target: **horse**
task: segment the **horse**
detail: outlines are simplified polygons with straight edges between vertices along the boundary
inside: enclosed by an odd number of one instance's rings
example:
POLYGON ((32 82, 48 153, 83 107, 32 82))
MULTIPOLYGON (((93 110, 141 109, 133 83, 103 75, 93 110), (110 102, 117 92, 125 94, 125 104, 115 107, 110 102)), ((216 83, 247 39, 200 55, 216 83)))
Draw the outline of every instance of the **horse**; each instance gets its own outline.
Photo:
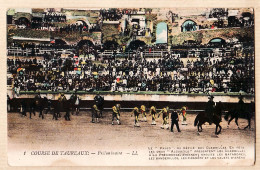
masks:
POLYGON ((22 98, 24 99, 20 99, 20 111, 23 116, 27 116, 26 113, 27 112, 31 113, 30 114, 30 120, 32 117, 32 113, 35 117, 36 114, 35 113, 37 110, 39 113, 39 117, 42 117, 42 119, 44 118, 43 113, 44 108, 47 106, 46 101, 44 98, 34 98, 30 99, 22 98))
POLYGON ((217 135, 221 133, 221 131, 222 127, 220 126, 221 118, 218 114, 213 114, 212 119, 211 119, 207 116, 205 112, 200 112, 196 117, 194 121, 194 126, 197 126, 198 134, 200 133, 198 132, 202 132, 202 125, 207 122, 211 124, 212 123, 214 123, 216 125, 215 134, 217 135), (219 132, 218 130, 219 127, 219 132))
POLYGON ((238 122, 238 118, 244 118, 248 120, 248 125, 243 129, 247 129, 247 128, 251 129, 251 119, 253 115, 252 112, 248 111, 249 110, 242 111, 237 109, 233 109, 233 110, 228 111, 226 115, 224 117, 225 120, 228 121, 228 125, 227 127, 229 128, 230 123, 234 118, 238 129, 240 129, 238 122), (230 115, 230 120, 229 118, 230 115))

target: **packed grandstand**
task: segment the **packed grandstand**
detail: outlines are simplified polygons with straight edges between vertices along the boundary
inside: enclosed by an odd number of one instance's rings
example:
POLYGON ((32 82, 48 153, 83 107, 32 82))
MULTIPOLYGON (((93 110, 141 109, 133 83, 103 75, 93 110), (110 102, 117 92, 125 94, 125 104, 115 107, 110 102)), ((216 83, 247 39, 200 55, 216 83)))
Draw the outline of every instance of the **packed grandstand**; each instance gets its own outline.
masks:
POLYGON ((215 92, 230 93, 234 92, 254 94, 254 14, 252 9, 235 9, 215 8, 201 11, 196 15, 190 15, 171 9, 99 9, 50 9, 9 9, 7 13, 7 27, 8 31, 7 42, 7 72, 8 80, 7 84, 17 97, 21 92, 25 93, 31 91, 60 92, 79 91, 88 92, 99 91, 138 92, 142 91, 146 92, 150 91, 176 93, 202 93, 215 92))

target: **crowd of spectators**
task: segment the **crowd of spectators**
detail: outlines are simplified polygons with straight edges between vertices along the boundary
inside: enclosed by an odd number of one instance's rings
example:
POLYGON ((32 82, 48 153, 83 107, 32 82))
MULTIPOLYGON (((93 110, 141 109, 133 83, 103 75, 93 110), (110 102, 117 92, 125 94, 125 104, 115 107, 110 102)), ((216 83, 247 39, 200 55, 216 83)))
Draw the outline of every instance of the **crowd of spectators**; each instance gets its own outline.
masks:
POLYGON ((104 21, 117 21, 121 19, 123 15, 122 11, 121 11, 118 9, 112 8, 114 9, 105 10, 107 9, 101 9, 99 14, 100 14, 101 19, 104 21))
POLYGON ((39 59, 8 59, 7 63, 8 67, 8 72, 12 74, 13 80, 13 88, 18 95, 20 91, 34 91, 38 90, 59 91, 69 91, 71 90, 86 91, 165 91, 182 93, 183 92, 193 92, 197 93, 201 92, 205 93, 210 91, 223 92, 237 92, 242 91, 250 93, 254 91, 254 63, 252 55, 244 58, 232 57, 223 57, 216 59, 208 57, 200 58, 198 56, 197 60, 188 60, 186 64, 178 57, 166 53, 161 59, 146 59, 136 54, 126 59, 118 59, 112 57, 108 59, 101 59, 101 62, 97 62, 88 58, 71 57, 65 58, 58 56, 51 56, 47 58, 39 59))
POLYGON ((47 12, 44 16, 44 21, 47 22, 66 22, 66 15, 64 13, 60 13, 50 12, 48 14, 47 12))

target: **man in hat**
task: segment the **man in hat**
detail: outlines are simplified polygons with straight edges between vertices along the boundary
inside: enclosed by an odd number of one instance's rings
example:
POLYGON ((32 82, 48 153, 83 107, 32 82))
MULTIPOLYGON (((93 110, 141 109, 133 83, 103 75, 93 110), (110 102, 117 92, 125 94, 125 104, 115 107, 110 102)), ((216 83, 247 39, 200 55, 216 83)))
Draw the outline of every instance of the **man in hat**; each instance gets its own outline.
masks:
POLYGON ((211 125, 212 123, 213 113, 214 115, 215 102, 213 100, 214 96, 209 96, 208 99, 209 97, 209 101, 207 102, 205 111, 207 116, 209 120, 209 124, 211 125))
POLYGON ((169 129, 168 125, 169 111, 169 107, 168 106, 164 108, 159 112, 158 117, 159 118, 162 113, 163 121, 161 128, 164 129, 164 128, 169 129))
POLYGON ((92 110, 92 123, 95 123, 95 118, 97 123, 99 122, 98 117, 98 112, 99 114, 100 110, 99 111, 96 105, 93 105, 92 110))
POLYGON ((134 112, 135 120, 135 125, 133 126, 140 127, 139 122, 138 124, 139 119, 140 118, 138 118, 140 113, 138 108, 136 106, 132 112, 133 114, 134 112))
POLYGON ((140 112, 142 115, 144 123, 145 122, 147 122, 146 113, 146 107, 143 105, 141 105, 140 112))
POLYGON ((114 125, 114 121, 113 123, 114 119, 115 117, 119 126, 121 124, 120 121, 120 110, 115 106, 113 106, 112 109, 112 125, 114 125))
POLYGON ((156 120, 156 116, 155 115, 157 114, 156 109, 153 105, 150 109, 150 113, 152 116, 152 124, 150 125, 156 125, 155 118, 156 120))
POLYGON ((179 132, 181 132, 179 128, 178 120, 179 122, 179 120, 177 111, 173 111, 171 115, 171 132, 173 132, 173 127, 175 124, 178 131, 179 132))

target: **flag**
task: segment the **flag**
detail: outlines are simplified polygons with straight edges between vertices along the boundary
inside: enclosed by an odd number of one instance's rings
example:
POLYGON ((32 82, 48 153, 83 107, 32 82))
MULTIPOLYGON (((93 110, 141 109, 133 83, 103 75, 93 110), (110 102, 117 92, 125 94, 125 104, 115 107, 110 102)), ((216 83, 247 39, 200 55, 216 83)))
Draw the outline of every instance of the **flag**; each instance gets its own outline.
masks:
POLYGON ((49 43, 53 44, 55 43, 55 40, 54 40, 49 43))

